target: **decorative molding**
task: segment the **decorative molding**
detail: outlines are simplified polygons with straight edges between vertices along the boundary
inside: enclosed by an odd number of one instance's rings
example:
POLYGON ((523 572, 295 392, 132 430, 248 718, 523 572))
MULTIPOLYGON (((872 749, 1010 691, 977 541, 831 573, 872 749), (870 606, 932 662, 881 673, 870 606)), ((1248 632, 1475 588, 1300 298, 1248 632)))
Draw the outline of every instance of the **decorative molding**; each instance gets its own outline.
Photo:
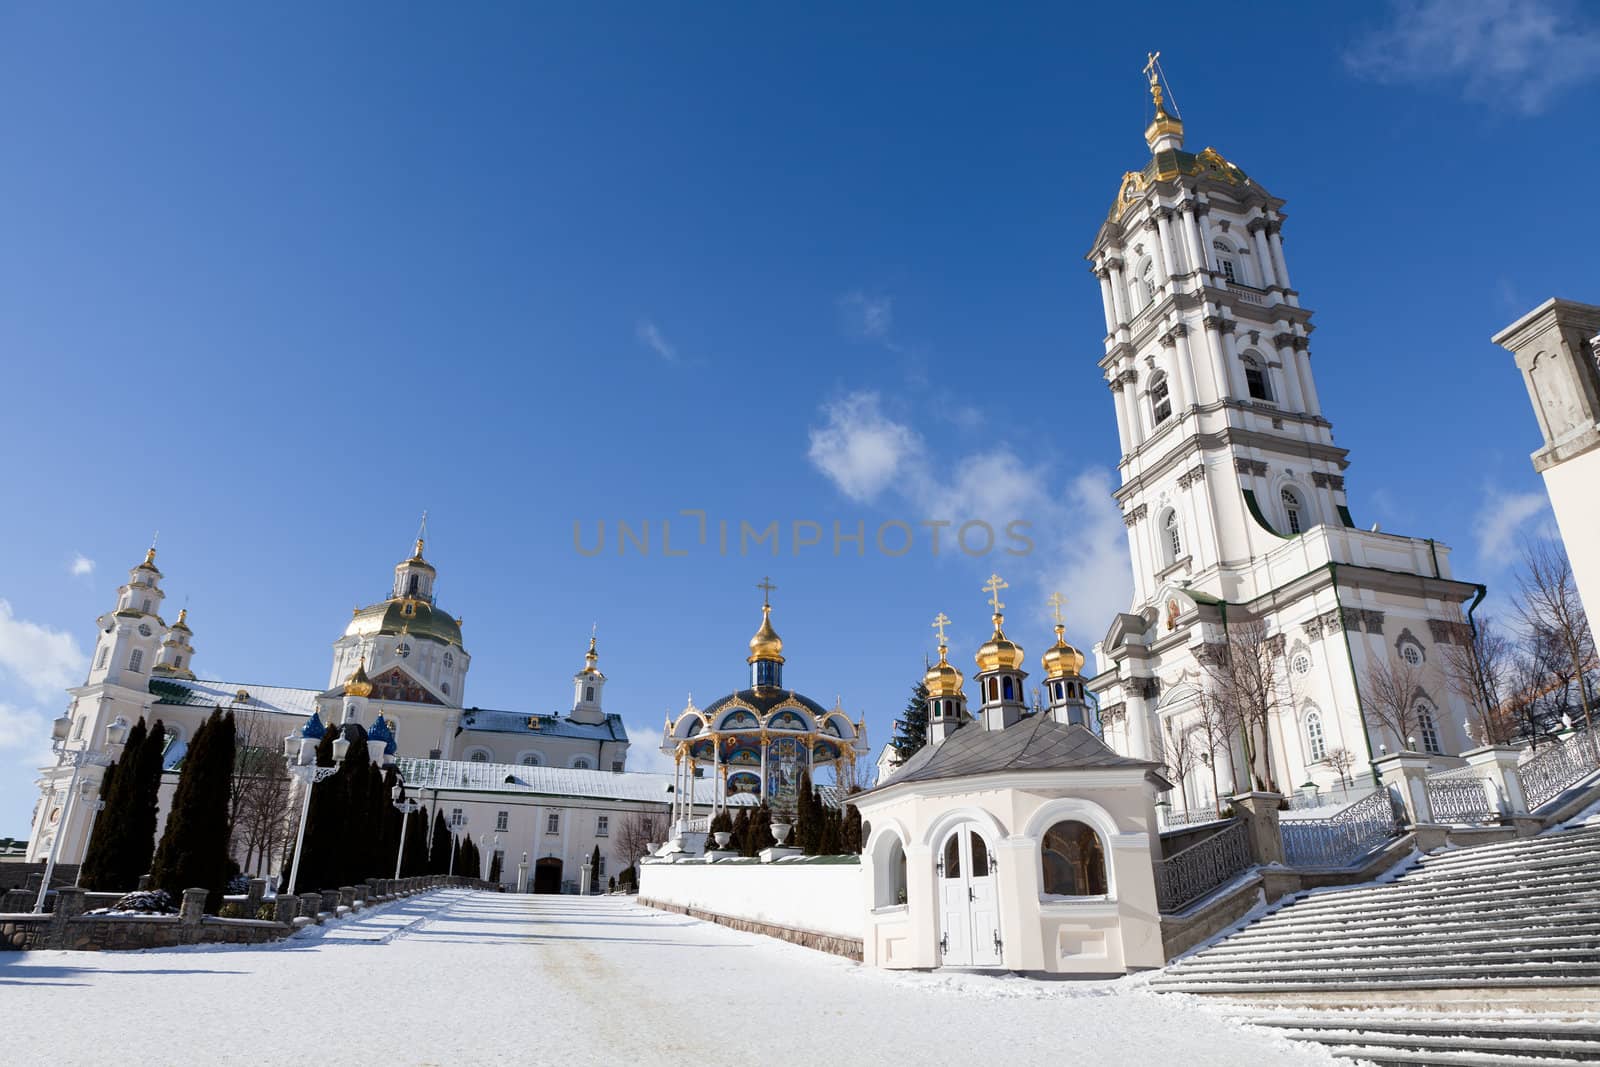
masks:
POLYGON ((1099 714, 1103 725, 1112 725, 1120 722, 1125 718, 1126 710, 1125 703, 1119 703, 1102 707, 1099 714))
POLYGON ((1178 487, 1186 489, 1203 479, 1206 467, 1202 464, 1189 469, 1180 475, 1178 479, 1178 487))
POLYGON ((1467 647, 1471 645, 1472 635, 1471 626, 1467 623, 1431 618, 1427 620, 1431 635, 1436 644, 1447 643, 1467 647))
POLYGON ((1124 525, 1130 528, 1147 516, 1148 512, 1148 508, 1146 504, 1141 504, 1123 515, 1124 525))
POLYGON ((1203 326, 1208 329, 1214 329, 1220 331, 1226 320, 1220 316, 1212 315, 1207 315, 1202 319, 1203 326))
POLYGON ((1276 348, 1283 348, 1288 347, 1292 348, 1297 336, 1290 332, 1281 332, 1273 336, 1273 343, 1276 348))
POLYGON ((1189 331, 1186 323, 1180 322, 1172 327, 1170 332, 1176 337, 1186 337, 1189 331))
POLYGON ((1385 616, 1383 612, 1372 610, 1362 609, 1359 613, 1367 633, 1382 635, 1385 616))
POLYGON ((1266 477, 1268 472, 1267 465, 1264 461, 1254 460, 1241 457, 1237 457, 1235 461, 1237 474, 1254 475, 1260 477, 1266 477))
POLYGON ((1203 642, 1196 647, 1194 652, 1196 660, 1203 665, 1209 666, 1221 664, 1225 658, 1227 647, 1225 642, 1203 642))
POLYGON ((1324 621, 1321 615, 1312 618, 1302 624, 1302 628, 1308 639, 1313 640, 1319 639, 1322 635, 1324 626, 1324 621))
POLYGON ((1312 472, 1312 480, 1314 485, 1319 488, 1327 488, 1342 492, 1345 487, 1345 479, 1343 475, 1320 472, 1312 472))
POLYGON ((1158 341, 1163 347, 1170 348, 1174 347, 1176 343, 1175 335, 1173 330, 1169 330, 1158 337, 1158 341))

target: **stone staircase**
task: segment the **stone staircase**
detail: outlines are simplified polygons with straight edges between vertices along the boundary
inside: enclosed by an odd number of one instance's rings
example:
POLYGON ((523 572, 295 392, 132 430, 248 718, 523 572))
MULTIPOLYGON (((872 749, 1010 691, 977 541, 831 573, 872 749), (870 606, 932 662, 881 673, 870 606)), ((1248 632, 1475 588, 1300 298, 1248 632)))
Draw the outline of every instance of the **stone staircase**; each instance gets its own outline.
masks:
POLYGON ((1426 855, 1393 881, 1308 893, 1152 977, 1152 989, 1217 998, 1237 1019, 1326 1045, 1338 1056, 1384 1064, 1519 1065, 1600 1063, 1600 830, 1600 825, 1426 855))

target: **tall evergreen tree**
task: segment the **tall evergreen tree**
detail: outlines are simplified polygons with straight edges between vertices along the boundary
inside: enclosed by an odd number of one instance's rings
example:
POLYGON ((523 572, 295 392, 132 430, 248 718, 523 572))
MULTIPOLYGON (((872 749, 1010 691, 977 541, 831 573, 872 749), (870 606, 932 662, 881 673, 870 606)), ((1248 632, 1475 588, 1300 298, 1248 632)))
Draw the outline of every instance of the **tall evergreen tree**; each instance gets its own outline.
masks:
POLYGON ((393 766, 388 766, 382 773, 378 786, 380 792, 377 799, 383 814, 373 865, 368 877, 389 877, 393 875, 397 859, 403 860, 401 853, 402 814, 395 806, 392 790, 399 781, 398 773, 393 766))
POLYGON ((116 872, 116 853, 123 841, 126 803, 124 798, 129 791, 126 783, 119 794, 115 783, 126 767, 125 781, 131 781, 133 775, 132 766, 147 732, 142 716, 129 732, 120 759, 106 768, 99 790, 99 798, 102 808, 95 821, 90 841, 86 849, 80 873, 80 884, 90 890, 108 890, 123 891, 123 887, 113 884, 119 876, 116 872))
POLYGON ((600 883, 600 850, 598 845, 595 845, 589 861, 590 873, 589 882, 591 892, 597 891, 600 883))
POLYGON ((808 768, 802 771, 797 791, 795 819, 788 844, 800 848, 806 855, 815 855, 820 835, 820 803, 817 798, 808 768))
POLYGON ((773 816, 772 811, 764 801, 752 815, 751 837, 753 842, 753 854, 758 853, 765 848, 773 847, 776 843, 771 827, 773 816))
POLYGON ((229 789, 235 762, 235 723, 232 711, 216 710, 202 723, 185 755, 162 840, 153 860, 152 882, 177 898, 187 888, 207 888, 207 911, 215 912, 226 886, 229 855, 228 812, 229 789))
POLYGON ((492 857, 488 879, 492 883, 499 883, 502 876, 502 859, 498 852, 492 857))
POLYGON ((454 842, 441 807, 435 813, 427 864, 427 874, 444 874, 448 871, 454 842))
POLYGON ((430 816, 426 806, 421 806, 405 820, 405 843, 401 871, 401 877, 412 877, 427 873, 427 838, 430 816))
POLYGON ((847 804, 844 810, 841 831, 840 852, 849 855, 858 855, 862 853, 864 845, 862 838, 862 819, 859 809, 853 804, 847 804))
POLYGON ((734 822, 734 827, 732 843, 742 856, 751 857, 755 855, 754 835, 752 830, 753 824, 750 807, 741 807, 738 815, 734 822))
POLYGON ((903 763, 927 744, 929 714, 928 705, 929 691, 920 679, 912 688, 912 695, 901 716, 895 723, 895 733, 890 742, 896 753, 896 762, 903 763))
POLYGON ((360 883, 367 875, 367 867, 372 851, 371 837, 375 826, 372 809, 369 774, 371 762, 367 752, 366 733, 359 723, 346 723, 341 728, 350 744, 339 770, 333 780, 339 782, 344 798, 344 816, 340 828, 335 887, 352 886, 360 883))
MULTIPOLYGON (((344 818, 343 790, 337 774, 313 785, 306 826, 302 838, 299 875, 295 889, 299 893, 338 887, 334 866, 339 848, 340 826, 344 818)), ((337 728, 327 729, 315 749, 314 762, 317 767, 334 767, 333 746, 337 736, 337 728)), ((285 882, 294 857, 286 856, 285 882)))
POLYGON ((156 719, 141 746, 137 758, 132 764, 135 777, 132 804, 126 821, 127 835, 123 856, 122 885, 128 889, 136 888, 140 877, 151 872, 156 845, 156 830, 159 818, 159 800, 164 771, 168 735, 162 719, 156 719))

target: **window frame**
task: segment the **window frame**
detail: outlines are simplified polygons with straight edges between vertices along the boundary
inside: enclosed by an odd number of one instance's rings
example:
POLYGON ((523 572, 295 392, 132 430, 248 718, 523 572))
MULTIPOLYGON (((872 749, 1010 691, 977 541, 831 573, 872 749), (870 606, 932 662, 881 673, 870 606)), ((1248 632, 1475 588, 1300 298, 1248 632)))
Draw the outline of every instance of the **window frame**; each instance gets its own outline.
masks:
MULTIPOLYGON (((1088 821, 1071 814, 1065 814, 1053 821, 1039 833, 1037 858, 1041 899, 1055 902, 1102 901, 1111 898, 1110 850, 1100 830, 1088 821), (1068 823, 1080 827, 1093 843, 1099 859, 1099 882, 1102 887, 1098 892, 1092 891, 1084 893, 1064 892, 1051 888, 1053 875, 1052 870, 1044 864, 1047 850, 1066 859, 1064 853, 1046 848, 1051 836, 1068 823)), ((1090 872, 1085 870, 1086 888, 1092 890, 1096 884, 1090 872)))

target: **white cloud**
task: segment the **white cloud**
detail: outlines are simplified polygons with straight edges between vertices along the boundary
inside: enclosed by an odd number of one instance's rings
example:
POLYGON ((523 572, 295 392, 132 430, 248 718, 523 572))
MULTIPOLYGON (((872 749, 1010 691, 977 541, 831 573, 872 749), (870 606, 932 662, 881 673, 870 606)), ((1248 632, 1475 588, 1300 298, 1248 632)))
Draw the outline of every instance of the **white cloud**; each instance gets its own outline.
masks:
POLYGON ((41 700, 59 699, 63 690, 82 681, 87 661, 72 635, 15 617, 9 602, 0 598, 0 666, 41 700))
POLYGON ((654 322, 645 319, 636 326, 636 338, 668 363, 677 363, 681 359, 678 349, 664 337, 654 322))
POLYGON ((75 577, 87 576, 93 573, 96 565, 94 560, 88 558, 81 553, 76 553, 68 566, 70 574, 75 577))
POLYGON ((662 732, 658 729, 628 724, 629 745, 627 763, 627 770, 657 773, 673 773, 673 760, 660 750, 662 742, 662 732))
MULTIPOLYGON (((926 443, 912 428, 885 415, 877 393, 857 392, 823 406, 824 424, 811 430, 810 461, 847 496, 866 503, 880 498, 908 509, 901 521, 943 520, 957 525, 974 519, 989 523, 997 532, 996 551, 973 559, 981 568, 1001 570, 1013 585, 1011 615, 1045 620, 1044 599, 1056 588, 1069 598, 1068 627, 1076 639, 1089 643, 1100 638, 1114 613, 1127 610, 1132 590, 1122 513, 1111 496, 1111 472, 1095 467, 1081 469, 1064 480, 1044 465, 1030 466, 1008 448, 996 447, 956 458, 946 466, 929 462, 926 443), (1026 520, 1033 547, 1024 557, 1003 554, 1012 543, 1002 531, 1012 520, 1026 520)), ((956 531, 945 530, 943 544, 950 545, 956 531)))
POLYGON ((844 330, 852 336, 867 340, 888 341, 893 323, 893 302, 890 296, 870 296, 860 290, 855 290, 839 298, 838 305, 844 330))
POLYGON ((846 495, 858 501, 871 501, 904 474, 907 465, 916 462, 921 449, 921 439, 909 428, 889 418, 882 412, 879 395, 874 392, 856 392, 824 406, 825 424, 809 430, 809 459, 846 495))
MULTIPOLYGON (((0 750, 14 750, 35 747, 47 754, 51 723, 50 717, 36 709, 20 707, 0 701, 0 750)), ((48 760, 41 760, 35 766, 43 766, 48 760)))
POLYGON ((1473 526, 1477 541, 1478 558, 1481 564, 1490 565, 1505 561, 1514 550, 1516 539, 1527 523, 1543 516, 1547 522, 1552 519, 1548 497, 1543 491, 1517 493, 1490 486, 1485 488, 1483 502, 1474 519, 1473 526))
POLYGON ((1560 0, 1395 0, 1388 23, 1359 40, 1344 56, 1347 67, 1355 74, 1381 83, 1458 85, 1464 96, 1533 115, 1543 111, 1556 96, 1600 75, 1600 24, 1583 7, 1560 0))

